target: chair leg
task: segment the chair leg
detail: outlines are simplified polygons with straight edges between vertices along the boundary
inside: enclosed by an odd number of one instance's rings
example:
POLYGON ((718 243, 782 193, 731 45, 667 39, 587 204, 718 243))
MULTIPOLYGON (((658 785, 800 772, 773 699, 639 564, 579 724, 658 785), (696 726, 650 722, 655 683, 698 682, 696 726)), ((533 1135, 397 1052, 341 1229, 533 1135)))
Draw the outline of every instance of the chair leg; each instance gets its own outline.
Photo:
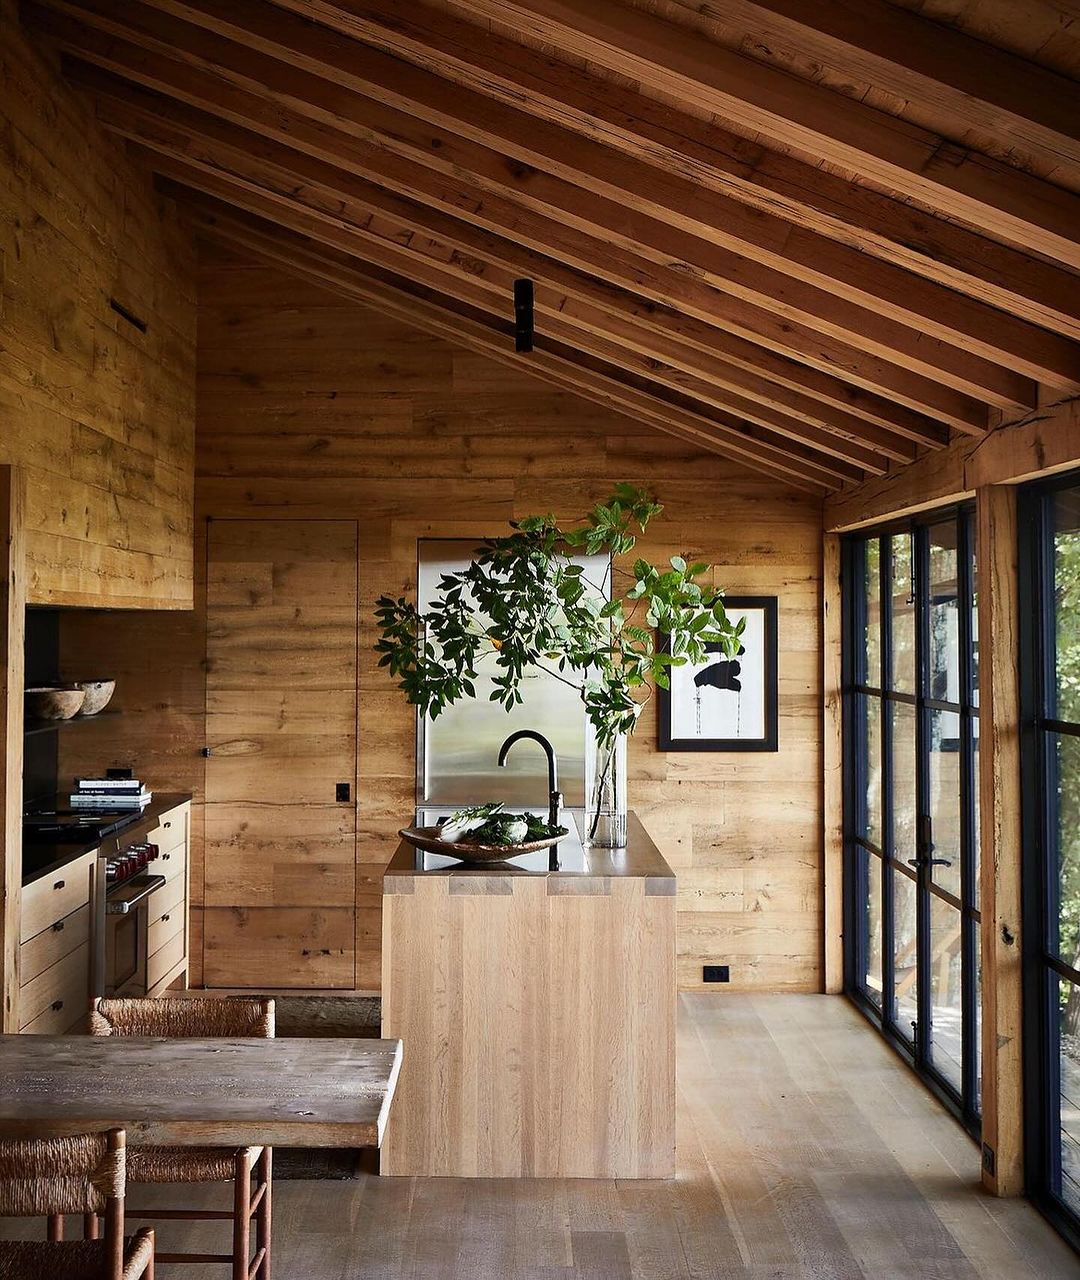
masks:
POLYGON ((47 1219, 47 1240, 51 1242, 58 1242, 64 1240, 64 1216, 61 1214, 50 1214, 47 1219))
POLYGON ((262 1259, 255 1280, 271 1280, 272 1198, 272 1148, 268 1146, 263 1148, 258 1162, 257 1185, 263 1189, 256 1217, 256 1251, 262 1250, 262 1259))
POLYGON ((247 1280, 250 1255, 251 1179, 251 1163, 249 1149, 238 1151, 235 1157, 234 1180, 233 1263, 233 1280, 247 1280))

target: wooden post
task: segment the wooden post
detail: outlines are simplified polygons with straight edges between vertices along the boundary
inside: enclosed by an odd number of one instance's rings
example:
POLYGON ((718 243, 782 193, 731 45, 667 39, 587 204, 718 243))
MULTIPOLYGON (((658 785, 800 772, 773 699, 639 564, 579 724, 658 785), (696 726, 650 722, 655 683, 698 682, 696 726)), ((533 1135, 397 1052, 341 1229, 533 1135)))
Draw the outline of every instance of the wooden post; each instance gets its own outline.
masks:
POLYGON ((983 1043, 983 1182, 997 1195, 1020 1195, 1023 1189, 1021 866, 1019 652, 1017 509, 1015 488, 993 484, 977 490, 977 556, 979 581, 980 733, 981 866, 983 1043))
POLYGON ((23 538, 23 478, 18 468, 0 465, 0 661, 3 665, 3 678, 0 682, 0 746, 5 764, 0 771, 0 977, 3 999, 0 1029, 5 1033, 18 1031, 19 959, 19 937, 22 867, 22 802, 24 646, 25 606, 25 564, 23 538))
POLYGON ((843 909, 844 844, 843 832, 842 686, 841 573, 840 537, 828 532, 824 537, 823 575, 823 680, 824 874, 824 990, 831 994, 842 993, 844 986, 843 909))

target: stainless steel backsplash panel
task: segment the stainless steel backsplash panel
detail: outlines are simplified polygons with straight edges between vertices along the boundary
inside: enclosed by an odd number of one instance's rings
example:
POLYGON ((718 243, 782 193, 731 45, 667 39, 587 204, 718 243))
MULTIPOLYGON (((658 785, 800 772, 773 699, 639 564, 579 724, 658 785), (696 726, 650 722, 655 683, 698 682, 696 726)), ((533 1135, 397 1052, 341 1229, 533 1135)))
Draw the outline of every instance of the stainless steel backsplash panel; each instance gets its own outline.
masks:
MULTIPOLYGON (((523 704, 509 712, 490 700, 491 680, 498 670, 493 653, 479 663, 475 698, 461 702, 443 712, 436 720, 419 719, 417 750, 417 805, 463 805, 499 800, 516 807, 546 804, 546 763, 537 745, 524 742, 515 746, 504 769, 497 766, 498 750, 505 737, 520 728, 533 728, 550 739, 559 757, 560 784, 566 806, 585 807, 585 760, 591 733, 579 695, 554 677, 537 670, 522 683, 523 704)), ((439 576, 465 567, 472 560, 477 541, 425 539, 419 541, 418 599, 421 612, 437 594, 439 576)), ((592 583, 603 584, 605 599, 609 590, 610 564, 606 556, 575 557, 592 583)))

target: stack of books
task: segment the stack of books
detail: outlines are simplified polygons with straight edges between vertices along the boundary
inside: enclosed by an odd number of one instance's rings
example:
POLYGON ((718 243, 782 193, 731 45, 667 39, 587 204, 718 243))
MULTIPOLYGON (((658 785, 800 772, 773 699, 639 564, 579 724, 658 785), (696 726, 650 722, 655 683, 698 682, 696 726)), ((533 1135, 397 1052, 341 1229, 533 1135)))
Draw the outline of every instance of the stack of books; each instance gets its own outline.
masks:
POLYGON ((141 810, 152 799, 152 794, 137 778, 75 778, 75 787, 69 798, 72 810, 141 810))

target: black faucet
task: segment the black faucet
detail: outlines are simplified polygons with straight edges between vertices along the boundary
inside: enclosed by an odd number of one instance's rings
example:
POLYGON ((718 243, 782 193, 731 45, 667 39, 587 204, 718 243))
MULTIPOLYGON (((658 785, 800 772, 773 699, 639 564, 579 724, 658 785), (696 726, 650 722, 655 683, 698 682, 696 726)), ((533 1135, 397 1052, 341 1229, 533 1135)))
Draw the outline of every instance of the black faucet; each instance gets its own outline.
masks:
POLYGON ((499 767, 505 767, 508 752, 515 743, 523 739, 530 739, 538 743, 544 751, 547 758, 548 768, 549 801, 548 824, 553 827, 558 826, 562 799, 558 786, 558 770, 556 753, 550 741, 536 730, 524 729, 511 734, 503 743, 499 751, 498 762, 499 767))

